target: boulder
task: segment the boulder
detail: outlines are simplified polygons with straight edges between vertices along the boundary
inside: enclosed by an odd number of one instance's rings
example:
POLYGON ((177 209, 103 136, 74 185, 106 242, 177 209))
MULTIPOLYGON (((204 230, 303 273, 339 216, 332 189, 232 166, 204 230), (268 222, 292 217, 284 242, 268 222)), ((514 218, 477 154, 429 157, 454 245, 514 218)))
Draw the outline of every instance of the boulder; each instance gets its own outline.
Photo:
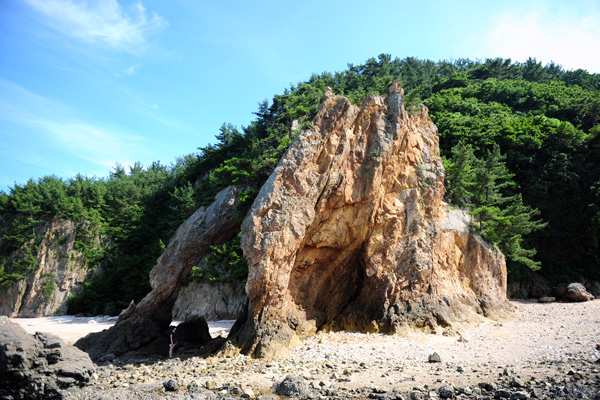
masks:
POLYGON ((587 291, 591 294, 596 298, 600 298, 600 282, 596 281, 589 283, 589 287, 585 286, 587 287, 587 291))
POLYGON ((288 375, 283 381, 273 386, 273 392, 278 395, 281 396, 297 398, 309 398, 310 394, 310 390, 304 379, 302 377, 293 375, 288 375))
MULTIPOLYGON (((156 320, 143 315, 133 314, 119 323, 108 329, 97 333, 91 333, 80 339, 74 345, 89 354, 92 360, 97 361, 110 361, 105 356, 119 357, 129 352, 133 351, 147 355, 156 355, 166 353, 168 339, 168 326, 163 326, 156 320)), ((128 308, 129 311, 135 310, 135 305, 128 308)))
POLYGON ((200 208, 178 228, 165 250, 150 273, 151 292, 142 299, 137 305, 132 302, 128 308, 122 311, 115 325, 108 330, 90 334, 76 342, 75 346, 89 353, 94 361, 106 354, 112 354, 119 356, 131 351, 163 354, 167 346, 168 328, 172 319, 172 309, 185 279, 193 267, 210 250, 210 246, 225 243, 239 233, 239 212, 236 207, 237 197, 243 188, 231 186, 219 192, 211 205, 200 208))
POLYGON ((184 344, 197 345, 201 346, 209 342, 211 338, 208 325, 204 317, 198 316, 189 316, 184 322, 178 325, 177 330, 177 339, 179 344, 184 344))
POLYGON ((243 351, 258 357, 271 357, 318 331, 355 330, 366 332, 405 332, 414 328, 434 331, 438 328, 478 322, 485 317, 498 316, 509 310, 506 294, 506 268, 503 255, 469 230, 469 215, 444 203, 444 169, 439 153, 437 129, 429 117, 425 106, 407 113, 403 104, 403 92, 398 82, 393 83, 388 96, 367 95, 359 107, 328 89, 311 127, 296 139, 262 188, 242 224, 242 247, 249 266, 247 289, 249 301, 247 319, 229 336, 243 351))
POLYGON ((551 303, 556 301, 556 299, 555 297, 547 296, 541 296, 543 297, 539 297, 538 302, 541 303, 551 303))
POLYGON ((552 289, 552 295, 558 299, 562 300, 566 295, 567 293, 567 285, 565 284, 560 284, 558 285, 552 289))
POLYGON ((63 399, 63 389, 83 386, 91 382, 94 371, 94 366, 87 354, 72 346, 64 343, 60 338, 52 334, 39 332, 34 335, 29 335, 20 327, 10 321, 7 317, 3 316, 0 320, 0 398, 54 399, 63 399))
POLYGON ((580 283, 572 283, 567 286, 567 290, 564 298, 566 301, 575 302, 581 302, 593 300, 596 298, 587 291, 584 285, 580 283))

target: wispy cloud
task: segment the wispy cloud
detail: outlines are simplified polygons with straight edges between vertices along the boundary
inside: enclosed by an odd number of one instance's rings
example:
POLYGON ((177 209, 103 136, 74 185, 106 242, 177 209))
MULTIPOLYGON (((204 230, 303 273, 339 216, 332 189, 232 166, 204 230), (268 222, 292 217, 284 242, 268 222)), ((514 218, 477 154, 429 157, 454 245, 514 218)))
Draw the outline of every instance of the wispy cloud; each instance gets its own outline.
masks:
POLYGON ((529 57, 535 57, 539 61, 547 62, 554 61, 562 65, 566 69, 576 69, 581 68, 588 69, 592 72, 600 72, 600 53, 596 48, 600 41, 600 9, 592 2, 568 3, 563 10, 543 2, 539 2, 525 7, 521 6, 507 11, 495 17, 486 42, 488 52, 492 51, 498 56, 512 59, 516 61, 524 61, 529 57), (578 10, 577 5, 581 6, 578 10))
POLYGON ((159 123, 167 128, 181 132, 192 133, 196 132, 195 128, 165 114, 160 112, 160 105, 154 102, 145 100, 124 86, 119 85, 115 85, 115 88, 118 93, 128 99, 134 106, 136 112, 159 123))
MULTIPOLYGON (((60 164, 60 156, 76 157, 90 162, 107 170, 118 162, 124 165, 131 165, 143 155, 147 155, 147 141, 141 136, 129 133, 125 129, 87 120, 78 116, 76 111, 65 105, 31 92, 17 84, 0 79, 0 125, 13 127, 12 129, 20 132, 17 139, 21 144, 13 144, 14 148, 21 149, 29 153, 34 153, 41 147, 46 154, 56 153, 52 162, 60 164)), ((11 157, 25 159, 22 155, 12 153, 11 157)), ((48 165, 49 170, 55 169, 57 165, 48 165)))
POLYGON ((128 134, 113 128, 99 126, 82 121, 61 122, 45 121, 38 121, 38 127, 51 134, 56 141, 65 150, 95 164, 103 166, 108 170, 117 162, 124 165, 132 165, 138 157, 145 141, 141 136, 128 134))
POLYGON ((124 70, 123 73, 130 76, 133 75, 140 66, 139 64, 135 64, 137 65, 132 65, 124 70))
POLYGON ((135 53, 146 47, 148 35, 169 24, 156 13, 148 14, 140 0, 127 11, 123 9, 116 0, 79 1, 69 0, 25 0, 25 2, 42 15, 46 24, 53 29, 87 44, 95 45, 114 50, 135 53))

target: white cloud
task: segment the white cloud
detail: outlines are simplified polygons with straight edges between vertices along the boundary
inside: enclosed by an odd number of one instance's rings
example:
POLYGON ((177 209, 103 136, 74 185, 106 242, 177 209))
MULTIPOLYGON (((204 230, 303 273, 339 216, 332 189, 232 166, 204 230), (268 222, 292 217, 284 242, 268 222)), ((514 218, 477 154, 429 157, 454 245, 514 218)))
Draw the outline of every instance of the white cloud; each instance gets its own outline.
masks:
POLYGON ((146 46, 148 36, 155 31, 169 24, 156 13, 148 14, 141 2, 137 2, 128 13, 123 9, 116 0, 79 1, 71 0, 24 0, 32 7, 45 17, 44 22, 52 28, 66 35, 88 44, 100 46, 114 50, 137 53, 146 46))
POLYGON ((139 155, 144 139, 140 136, 132 135, 121 132, 117 129, 112 129, 95 125, 82 121, 67 121, 38 121, 38 127, 51 134, 54 139, 65 150, 83 159, 105 167, 109 169, 118 162, 124 165, 132 165, 139 155))
POLYGON ((133 65, 124 70, 123 73, 130 76, 133 75, 140 66, 141 65, 135 64, 137 65, 133 65))
POLYGON ((586 69, 590 72, 600 73, 600 53, 597 48, 600 43, 600 10, 592 3, 578 2, 566 3, 566 8, 552 3, 543 3, 539 2, 528 7, 520 7, 509 10, 495 17, 485 44, 488 53, 492 53, 497 56, 523 62, 529 57, 533 57, 545 64, 553 61, 563 66, 566 70, 575 69, 586 69), (581 6, 578 10, 577 5, 581 6))
MULTIPOLYGON (((36 152, 55 155, 60 158, 60 154, 81 158, 108 169, 117 162, 127 165, 147 154, 147 140, 140 136, 132 134, 121 128, 86 120, 78 115, 76 111, 65 105, 36 94, 14 83, 0 79, 0 126, 16 127, 20 133, 17 141, 11 139, 11 146, 28 153, 36 152)), ((25 159, 24 155, 12 154, 11 157, 25 159)), ((49 170, 55 169, 55 165, 47 165, 49 170)))

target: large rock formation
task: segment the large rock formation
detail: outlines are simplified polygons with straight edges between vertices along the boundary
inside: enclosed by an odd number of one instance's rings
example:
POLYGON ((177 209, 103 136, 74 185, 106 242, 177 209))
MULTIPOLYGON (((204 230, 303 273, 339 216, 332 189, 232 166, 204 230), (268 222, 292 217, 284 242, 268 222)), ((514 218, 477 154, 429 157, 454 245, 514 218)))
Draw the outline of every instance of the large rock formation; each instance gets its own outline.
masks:
MULTIPOLYGON (((242 225, 242 246, 249 265, 247 288, 248 306, 229 337, 242 351, 261 357, 271 357, 306 336, 321 330, 358 330, 372 332, 404 332, 414 328, 434 330, 476 321, 506 311, 506 269, 503 256, 469 231, 469 217, 460 210, 451 210, 444 202, 444 170, 439 155, 437 130, 424 107, 405 111, 401 86, 395 81, 388 96, 367 96, 359 107, 327 90, 311 129, 297 138, 263 187, 242 225)), ((84 338, 75 344, 97 359, 108 352, 117 355, 159 342, 172 318, 172 310, 185 277, 212 245, 226 242, 239 232, 239 216, 235 206, 237 189, 227 188, 219 194, 212 205, 200 209, 178 229, 150 276, 152 291, 137 306, 133 304, 122 312, 116 325, 107 331, 84 338)))
POLYGON ((355 330, 375 332, 404 332, 414 327, 433 330, 479 319, 506 310, 506 269, 503 256, 470 232, 468 216, 457 210, 449 211, 444 201, 444 170, 439 154, 437 130, 424 107, 407 112, 403 104, 403 91, 396 81, 387 96, 368 95, 357 108, 346 98, 336 96, 328 89, 311 128, 295 141, 261 190, 242 226, 242 246, 249 265, 247 289, 249 304, 247 319, 234 338, 244 351, 260 357, 275 356, 278 351, 319 330, 355 330))
POLYGON ((76 346, 89 353, 92 359, 97 359, 108 353, 118 356, 132 350, 139 350, 145 347, 156 345, 166 333, 172 318, 172 309, 185 279, 191 270, 208 251, 211 245, 223 244, 239 233, 239 213, 236 207, 237 197, 242 188, 228 187, 220 192, 210 206, 200 208, 178 228, 165 250, 150 273, 151 292, 143 298, 139 305, 132 304, 121 313, 116 324, 108 330, 102 332, 90 334, 76 342, 76 346))
MULTIPOLYGON (((75 250, 75 242, 79 239, 77 234, 78 228, 89 232, 85 223, 78 223, 60 218, 55 218, 39 227, 35 236, 41 238, 38 245, 34 246, 33 240, 11 254, 7 257, 8 272, 16 272, 25 276, 25 279, 20 280, 9 286, 0 286, 0 314, 12 317, 36 317, 66 314, 66 300, 69 295, 76 294, 82 290, 84 282, 92 279, 98 271, 89 269, 86 258, 79 252, 75 250), (26 261, 37 265, 33 268, 30 264, 27 271, 14 267, 18 262, 27 258, 26 253, 30 248, 35 248, 32 253, 32 261, 26 261)), ((88 239, 96 246, 101 246, 102 238, 98 235, 88 239)))
POLYGON ((94 366, 87 354, 72 346, 66 344, 59 338, 53 334, 39 332, 34 335, 29 335, 20 327, 3 316, 0 320, 0 398, 47 399, 63 399, 63 389, 83 386, 91 382, 94 370, 94 366))

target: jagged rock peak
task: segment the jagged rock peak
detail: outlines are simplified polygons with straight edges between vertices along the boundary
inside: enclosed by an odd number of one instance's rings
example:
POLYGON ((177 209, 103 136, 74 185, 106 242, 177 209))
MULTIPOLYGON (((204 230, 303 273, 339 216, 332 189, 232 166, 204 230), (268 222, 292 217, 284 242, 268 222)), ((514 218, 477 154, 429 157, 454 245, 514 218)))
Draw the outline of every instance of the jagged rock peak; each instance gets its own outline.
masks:
POLYGON ((448 213, 444 201, 444 169, 439 153, 437 129, 424 109, 407 114, 400 82, 394 81, 387 96, 367 95, 358 107, 327 89, 311 128, 297 138, 261 190, 242 226, 242 247, 249 264, 247 291, 249 298, 248 315, 244 325, 232 337, 244 351, 260 357, 269 357, 320 330, 348 330, 402 332, 415 328, 434 330, 481 318, 506 309, 506 269, 503 256, 468 231, 468 216, 457 210, 448 213))
POLYGON ((397 79, 396 78, 390 86, 388 91, 390 95, 397 92, 398 93, 401 95, 405 95, 400 82, 397 79))

